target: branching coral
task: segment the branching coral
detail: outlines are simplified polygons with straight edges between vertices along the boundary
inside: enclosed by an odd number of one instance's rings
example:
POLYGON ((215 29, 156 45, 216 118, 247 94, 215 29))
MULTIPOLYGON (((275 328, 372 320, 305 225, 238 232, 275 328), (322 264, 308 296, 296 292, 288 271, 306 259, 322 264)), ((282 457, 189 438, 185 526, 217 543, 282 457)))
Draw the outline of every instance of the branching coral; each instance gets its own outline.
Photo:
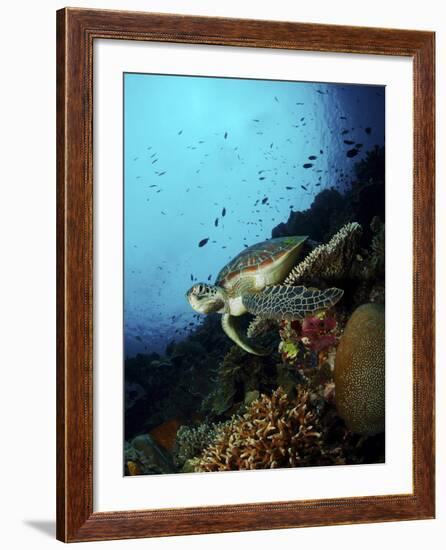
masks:
MULTIPOLYGON (((194 461, 196 471, 210 471, 293 467, 326 463, 326 454, 321 443, 321 429, 317 414, 311 404, 310 393, 298 386, 296 399, 292 399, 279 387, 270 397, 262 395, 250 405, 243 416, 233 417, 231 421, 220 429, 219 434, 213 444, 206 448, 202 454, 194 461)), ((342 463, 342 459, 336 450, 336 456, 331 457, 332 463, 342 463)))
POLYGON ((187 461, 200 454, 204 448, 212 444, 221 430, 225 423, 203 423, 193 427, 189 426, 182 426, 177 430, 176 443, 174 453, 175 463, 180 466, 181 466, 187 461))
POLYGON ((351 263, 354 258, 362 232, 361 226, 357 223, 353 222, 345 225, 337 232, 327 244, 320 245, 310 252, 303 261, 294 268, 285 280, 283 284, 292 286, 305 282, 319 280, 335 280, 342 279, 350 269, 351 263))

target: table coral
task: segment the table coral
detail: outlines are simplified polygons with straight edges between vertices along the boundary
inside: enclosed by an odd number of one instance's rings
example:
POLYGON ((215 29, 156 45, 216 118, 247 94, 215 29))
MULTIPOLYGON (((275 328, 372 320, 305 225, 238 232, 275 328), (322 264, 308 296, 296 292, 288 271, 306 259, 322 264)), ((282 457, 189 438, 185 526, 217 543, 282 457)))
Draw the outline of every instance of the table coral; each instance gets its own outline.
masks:
POLYGON ((335 234, 327 244, 322 244, 318 246, 307 255, 306 258, 295 267, 293 269, 284 281, 284 285, 297 285, 314 281, 339 280, 346 276, 349 271, 357 250, 362 232, 362 227, 357 223, 353 222, 345 225, 335 234))

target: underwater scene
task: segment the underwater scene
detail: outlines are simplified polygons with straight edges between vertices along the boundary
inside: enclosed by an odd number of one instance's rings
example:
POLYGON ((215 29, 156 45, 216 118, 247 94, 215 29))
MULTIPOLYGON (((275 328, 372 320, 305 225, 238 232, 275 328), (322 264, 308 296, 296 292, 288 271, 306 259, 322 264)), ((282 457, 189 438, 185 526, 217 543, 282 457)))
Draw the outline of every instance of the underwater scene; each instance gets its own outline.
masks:
POLYGON ((211 77, 124 73, 124 432, 123 467, 125 476, 378 463, 385 462, 385 86, 211 77))

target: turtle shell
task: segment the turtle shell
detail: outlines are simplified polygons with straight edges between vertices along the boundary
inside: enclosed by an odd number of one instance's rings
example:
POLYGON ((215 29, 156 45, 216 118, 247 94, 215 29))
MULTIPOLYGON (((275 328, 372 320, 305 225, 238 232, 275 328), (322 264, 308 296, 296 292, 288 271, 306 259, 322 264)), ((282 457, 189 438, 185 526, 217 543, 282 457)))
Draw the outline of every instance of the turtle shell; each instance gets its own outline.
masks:
POLYGON ((226 265, 218 274, 215 285, 224 287, 233 286, 241 276, 252 275, 266 268, 274 268, 274 263, 279 263, 286 256, 297 250, 307 238, 307 236, 293 236, 285 237, 275 238, 252 245, 241 252, 226 265))

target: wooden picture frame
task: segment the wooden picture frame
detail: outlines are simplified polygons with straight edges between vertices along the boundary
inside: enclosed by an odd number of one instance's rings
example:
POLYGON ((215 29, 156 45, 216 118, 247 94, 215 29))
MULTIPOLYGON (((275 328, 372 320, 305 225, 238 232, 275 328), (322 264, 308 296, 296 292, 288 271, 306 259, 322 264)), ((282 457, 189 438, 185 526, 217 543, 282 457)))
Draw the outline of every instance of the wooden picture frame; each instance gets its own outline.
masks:
POLYGON ((268 529, 433 518, 435 506, 434 443, 434 98, 434 33, 430 32, 204 17, 66 8, 57 12, 57 538, 67 542, 268 529), (92 139, 93 103, 93 42, 98 39, 150 41, 365 54, 410 57, 413 61, 414 125, 413 240, 413 492, 409 494, 217 506, 192 508, 106 512, 93 512, 93 254, 93 143, 92 139))

